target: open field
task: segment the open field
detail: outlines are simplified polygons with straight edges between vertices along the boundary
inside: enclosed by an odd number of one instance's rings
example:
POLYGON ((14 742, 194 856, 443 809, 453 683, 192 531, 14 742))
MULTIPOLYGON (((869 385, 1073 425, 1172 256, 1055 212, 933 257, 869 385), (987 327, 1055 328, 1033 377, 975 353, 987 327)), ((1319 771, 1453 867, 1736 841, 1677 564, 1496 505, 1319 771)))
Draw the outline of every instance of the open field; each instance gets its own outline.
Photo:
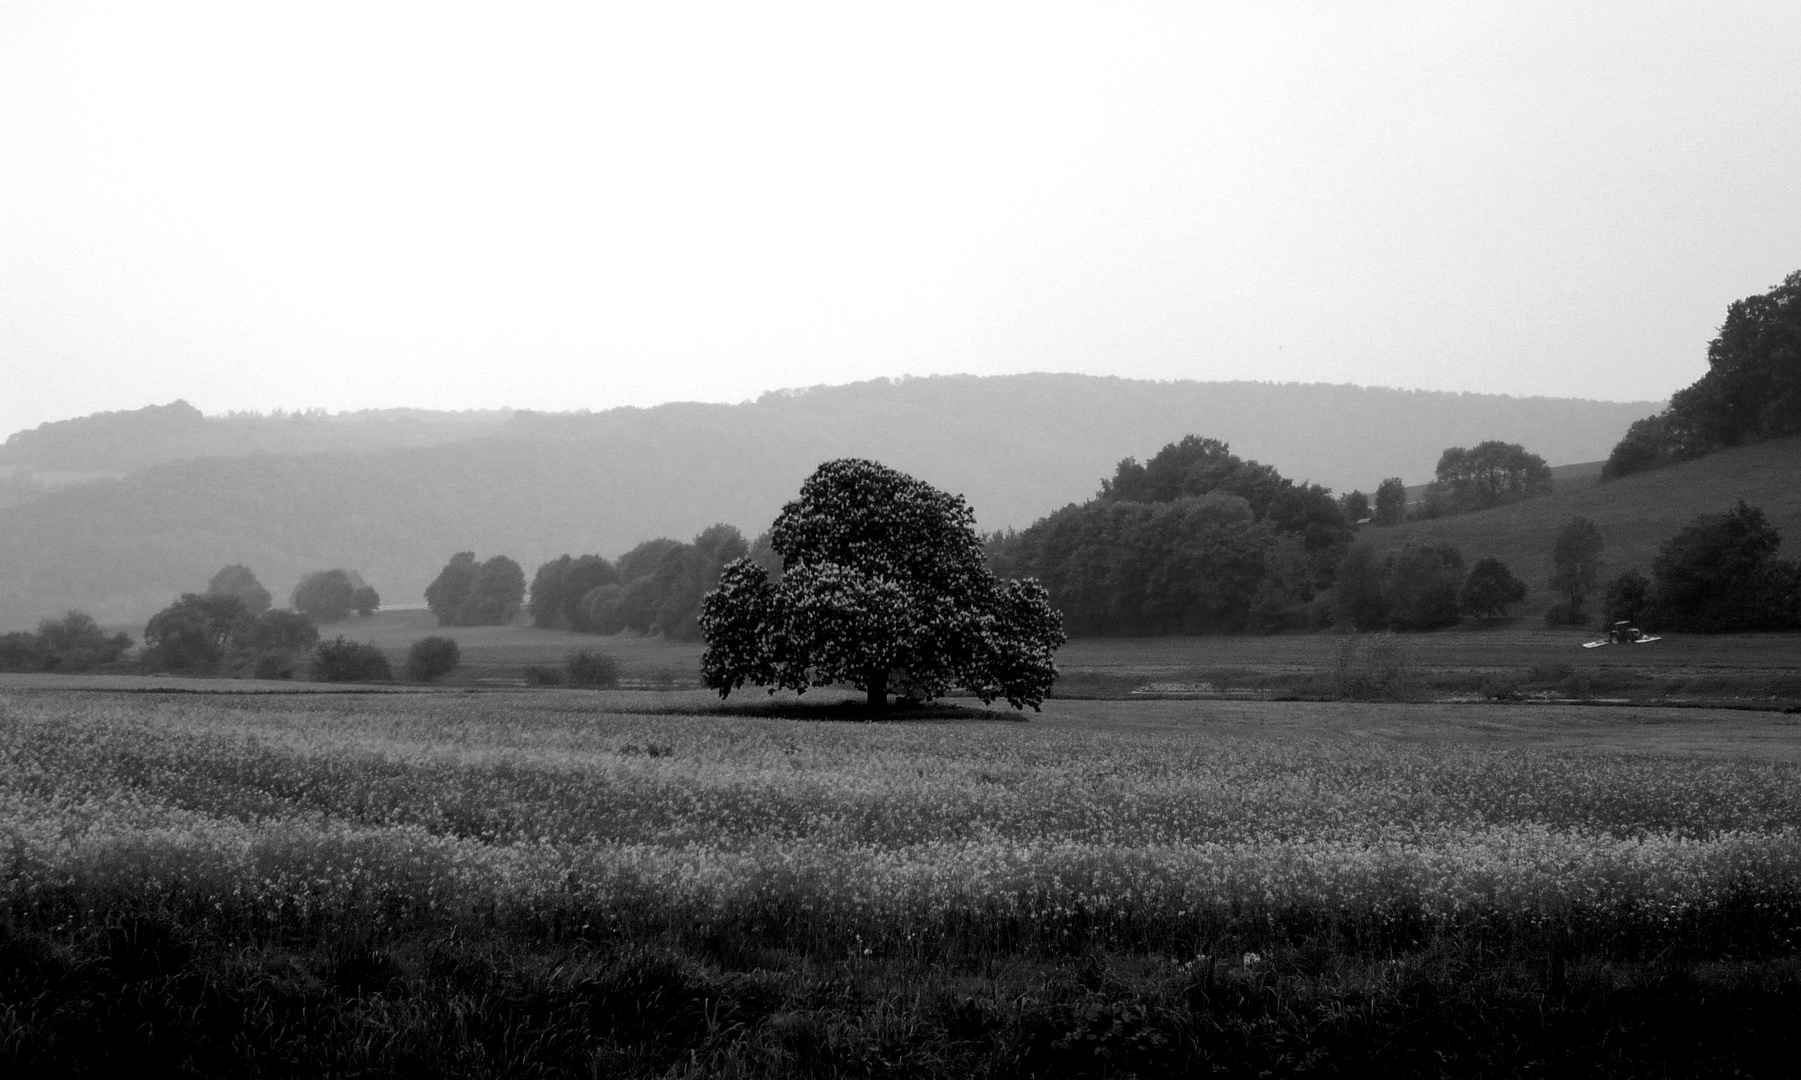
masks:
POLYGON ((1785 1074, 1801 1041, 1801 722, 1780 713, 1644 707, 1240 701, 1051 700, 1039 716, 944 705, 870 725, 821 694, 722 704, 703 692, 82 693, 13 681, 0 688, 0 1060, 20 1075, 123 1065, 215 1075, 1157 1075, 1195 1071, 1524 1075, 1785 1074))

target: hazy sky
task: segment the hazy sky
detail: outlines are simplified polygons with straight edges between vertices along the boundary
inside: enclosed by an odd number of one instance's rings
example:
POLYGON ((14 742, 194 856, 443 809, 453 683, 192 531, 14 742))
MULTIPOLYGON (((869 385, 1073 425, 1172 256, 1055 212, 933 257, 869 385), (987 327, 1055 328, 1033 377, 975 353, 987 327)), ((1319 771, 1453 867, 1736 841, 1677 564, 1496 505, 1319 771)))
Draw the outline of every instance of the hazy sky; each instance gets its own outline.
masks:
POLYGON ((1801 3, 1412 2, 727 4, 37 3, 0 0, 0 434, 42 421, 184 397, 205 410, 375 406, 595 408, 678 399, 741 400, 768 389, 909 373, 1071 371, 1163 378, 1298 380, 1623 399, 1659 398, 1695 379, 1726 306, 1801 267, 1801 3))

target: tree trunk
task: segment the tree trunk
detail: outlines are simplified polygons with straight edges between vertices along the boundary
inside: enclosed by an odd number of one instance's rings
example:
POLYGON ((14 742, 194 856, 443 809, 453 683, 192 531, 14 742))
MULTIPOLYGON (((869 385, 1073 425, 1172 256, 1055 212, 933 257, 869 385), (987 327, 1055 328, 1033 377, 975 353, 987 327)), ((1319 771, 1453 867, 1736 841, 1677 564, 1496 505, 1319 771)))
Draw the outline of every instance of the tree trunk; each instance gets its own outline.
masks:
POLYGON ((869 672, 866 676, 866 681, 868 696, 868 707, 870 711, 880 711, 885 709, 888 671, 884 670, 869 672))

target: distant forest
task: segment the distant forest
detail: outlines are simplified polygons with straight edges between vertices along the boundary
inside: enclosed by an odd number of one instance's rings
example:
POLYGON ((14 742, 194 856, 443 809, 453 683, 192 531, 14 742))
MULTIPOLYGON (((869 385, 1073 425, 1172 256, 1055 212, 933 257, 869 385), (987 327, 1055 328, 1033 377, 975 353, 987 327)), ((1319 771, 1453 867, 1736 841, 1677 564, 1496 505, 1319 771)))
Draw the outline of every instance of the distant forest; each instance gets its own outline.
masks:
POLYGON ((109 414, 37 429, 0 447, 0 469, 78 472, 81 467, 136 468, 125 474, 64 487, 0 510, 0 627, 25 628, 75 606, 107 622, 136 622, 202 584, 223 564, 251 564, 269 580, 290 581, 321 566, 355 566, 391 607, 423 603, 424 590, 452 551, 505 552, 529 569, 566 552, 624 553, 650 537, 692 537, 722 520, 757 536, 818 463, 845 455, 875 459, 968 499, 983 530, 1022 529, 1059 506, 1087 498, 1118 462, 1200 431, 1304 484, 1370 490, 1387 477, 1429 480, 1444 449, 1496 439, 1523 444, 1553 463, 1598 460, 1654 402, 1617 403, 1397 391, 1341 386, 1141 381, 1066 375, 903 379, 771 394, 741 405, 677 404, 590 414, 374 414, 362 420, 280 417, 198 418, 185 406, 156 413, 109 414), (247 432, 244 446, 289 430, 312 432, 330 448, 168 458, 214 429, 247 432), (113 445, 114 451, 84 457, 57 447, 113 445), (382 445, 374 432, 404 433, 415 445, 382 445), (360 432, 335 445, 333 432, 360 432))

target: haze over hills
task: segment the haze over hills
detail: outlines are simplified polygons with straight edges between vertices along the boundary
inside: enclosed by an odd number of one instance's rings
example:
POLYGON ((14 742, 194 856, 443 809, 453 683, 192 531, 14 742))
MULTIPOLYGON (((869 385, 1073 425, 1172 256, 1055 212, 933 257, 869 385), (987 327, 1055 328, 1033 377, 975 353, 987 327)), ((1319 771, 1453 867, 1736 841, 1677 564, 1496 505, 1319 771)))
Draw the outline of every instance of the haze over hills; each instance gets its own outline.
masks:
MULTIPOLYGON (((1555 464, 1601 459, 1633 421, 1659 409, 1659 402, 1620 403, 1295 384, 1166 382, 1046 374, 996 377, 932 377, 777 392, 740 405, 679 404, 591 413, 413 414, 415 443, 370 446, 368 431, 334 444, 328 422, 309 432, 307 451, 208 456, 176 451, 195 444, 224 445, 207 425, 236 422, 238 439, 254 442, 292 419, 174 417, 186 434, 145 436, 137 460, 157 463, 126 475, 76 484, 0 511, 0 629, 26 625, 73 606, 110 621, 139 620, 231 562, 246 562, 281 597, 304 571, 338 565, 361 572, 390 605, 418 603, 425 585, 455 550, 510 554, 527 568, 563 552, 615 555, 655 535, 687 538, 717 520, 737 525, 749 536, 762 530, 818 462, 847 454, 875 458, 970 499, 983 529, 1022 527, 1066 503, 1088 498, 1124 456, 1146 457, 1186 434, 1210 435, 1296 479, 1369 491, 1385 476, 1427 480, 1443 448, 1493 439, 1519 443, 1555 464)), ((71 421, 55 438, 9 439, 0 463, 73 473, 130 458, 96 456, 80 432, 97 420, 71 421)))

